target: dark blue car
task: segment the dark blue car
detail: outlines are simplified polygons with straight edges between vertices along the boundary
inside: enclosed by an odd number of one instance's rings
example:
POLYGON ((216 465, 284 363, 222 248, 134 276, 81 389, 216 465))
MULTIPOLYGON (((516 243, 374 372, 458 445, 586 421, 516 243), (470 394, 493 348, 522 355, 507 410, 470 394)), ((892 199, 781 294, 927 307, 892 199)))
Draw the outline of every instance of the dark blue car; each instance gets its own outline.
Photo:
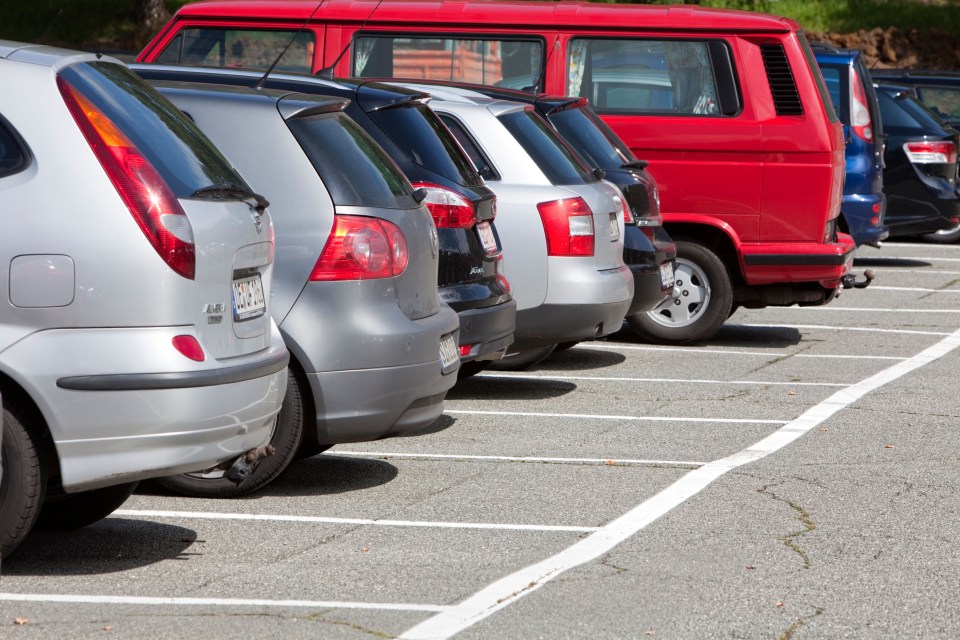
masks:
POLYGON ((883 224, 886 201, 883 190, 883 134, 877 99, 869 72, 860 51, 853 49, 838 49, 825 45, 817 44, 812 46, 838 116, 843 123, 846 140, 846 173, 841 211, 841 230, 850 234, 858 246, 863 244, 876 246, 890 235, 890 229, 883 224))

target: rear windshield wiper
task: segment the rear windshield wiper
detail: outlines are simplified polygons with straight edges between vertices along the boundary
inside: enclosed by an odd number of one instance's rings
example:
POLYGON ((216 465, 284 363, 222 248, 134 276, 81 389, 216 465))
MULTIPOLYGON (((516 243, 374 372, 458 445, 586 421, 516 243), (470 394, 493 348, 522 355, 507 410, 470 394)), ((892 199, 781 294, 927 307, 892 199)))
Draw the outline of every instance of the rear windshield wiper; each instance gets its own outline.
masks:
POLYGON ((217 200, 236 200, 246 202, 252 207, 261 212, 269 206, 269 202, 261 195, 254 192, 247 187, 231 183, 221 183, 217 184, 212 184, 198 189, 191 194, 191 198, 217 200))

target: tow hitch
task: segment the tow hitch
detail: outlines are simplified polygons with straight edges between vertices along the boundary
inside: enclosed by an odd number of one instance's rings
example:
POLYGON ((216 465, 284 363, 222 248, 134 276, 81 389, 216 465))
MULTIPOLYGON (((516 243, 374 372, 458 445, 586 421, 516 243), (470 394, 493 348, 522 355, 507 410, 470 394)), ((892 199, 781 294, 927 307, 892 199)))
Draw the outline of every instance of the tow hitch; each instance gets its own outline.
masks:
POLYGON ((844 275, 842 279, 842 285, 844 289, 859 288, 865 288, 869 286, 877 275, 873 269, 866 269, 864 272, 864 281, 856 281, 856 275, 851 273, 844 275))
POLYGON ((275 451, 274 446, 268 443, 262 447, 253 449, 238 457, 230 466, 225 473, 225 477, 239 486, 246 480, 263 458, 274 455, 275 451))

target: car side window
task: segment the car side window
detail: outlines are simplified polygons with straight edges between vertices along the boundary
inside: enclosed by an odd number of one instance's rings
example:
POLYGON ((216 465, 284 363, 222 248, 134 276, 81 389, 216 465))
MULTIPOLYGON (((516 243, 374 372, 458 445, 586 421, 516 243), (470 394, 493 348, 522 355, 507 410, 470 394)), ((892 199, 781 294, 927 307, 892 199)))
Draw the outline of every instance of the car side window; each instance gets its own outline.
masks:
POLYGON ((474 83, 521 89, 534 85, 541 73, 544 47, 541 39, 512 39, 478 36, 415 36, 407 34, 401 36, 363 34, 356 37, 352 49, 352 75, 356 77, 383 77, 442 80, 474 83))
POLYGON ((960 88, 930 87, 917 86, 916 89, 921 101, 942 118, 948 118, 954 121, 960 119, 960 88))
POLYGON ((501 179, 501 177, 485 155, 480 149, 478 144, 459 121, 453 117, 445 114, 437 114, 463 148, 466 153, 473 163, 481 177, 487 181, 496 181, 501 179))
POLYGON ((575 38, 568 46, 566 94, 587 97, 598 113, 662 114, 709 116, 737 115, 741 107, 732 59, 727 43, 715 40, 662 39, 575 38))
POLYGON ((23 145, 3 118, 0 116, 0 178, 15 174, 25 169, 29 162, 29 157, 23 145))
POLYGON ((315 44, 315 34, 311 31, 208 28, 185 28, 165 48, 156 59, 158 63, 240 68, 268 69, 283 49, 289 45, 276 67, 277 71, 312 72, 315 44))
POLYGON ((821 63, 820 68, 833 106, 840 120, 847 124, 847 118, 844 112, 844 103, 841 91, 843 84, 841 80, 843 76, 840 69, 835 66, 822 64, 821 63))

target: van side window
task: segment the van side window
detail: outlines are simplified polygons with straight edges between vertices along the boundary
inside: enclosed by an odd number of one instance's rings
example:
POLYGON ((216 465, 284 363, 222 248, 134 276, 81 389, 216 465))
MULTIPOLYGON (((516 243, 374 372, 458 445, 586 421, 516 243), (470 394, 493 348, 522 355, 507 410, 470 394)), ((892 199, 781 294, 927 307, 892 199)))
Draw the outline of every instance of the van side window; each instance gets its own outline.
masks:
POLYGON ((567 65, 567 94, 588 98, 599 113, 670 114, 708 116, 736 115, 741 109, 739 92, 728 46, 722 41, 679 39, 654 40, 650 39, 598 39, 576 38, 569 43, 567 65))
POLYGON ((419 37, 406 35, 400 36, 376 35, 361 35, 356 37, 352 51, 352 76, 357 77, 385 77, 455 81, 522 89, 533 85, 541 75, 544 46, 542 40, 536 39, 529 40, 476 37, 419 37))
POLYGON ((437 113, 440 118, 463 148, 467 155, 473 163, 481 177, 486 181, 499 181, 501 177, 481 150, 476 142, 459 121, 453 117, 445 114, 437 113))
POLYGON ((157 63, 259 69, 267 70, 287 44, 291 43, 276 67, 276 71, 299 72, 312 72, 316 36, 310 31, 238 29, 210 28, 187 28, 178 33, 157 58, 157 63))
POLYGON ((0 178, 20 172, 27 166, 29 158, 19 139, 8 127, 4 119, 0 116, 0 178))

